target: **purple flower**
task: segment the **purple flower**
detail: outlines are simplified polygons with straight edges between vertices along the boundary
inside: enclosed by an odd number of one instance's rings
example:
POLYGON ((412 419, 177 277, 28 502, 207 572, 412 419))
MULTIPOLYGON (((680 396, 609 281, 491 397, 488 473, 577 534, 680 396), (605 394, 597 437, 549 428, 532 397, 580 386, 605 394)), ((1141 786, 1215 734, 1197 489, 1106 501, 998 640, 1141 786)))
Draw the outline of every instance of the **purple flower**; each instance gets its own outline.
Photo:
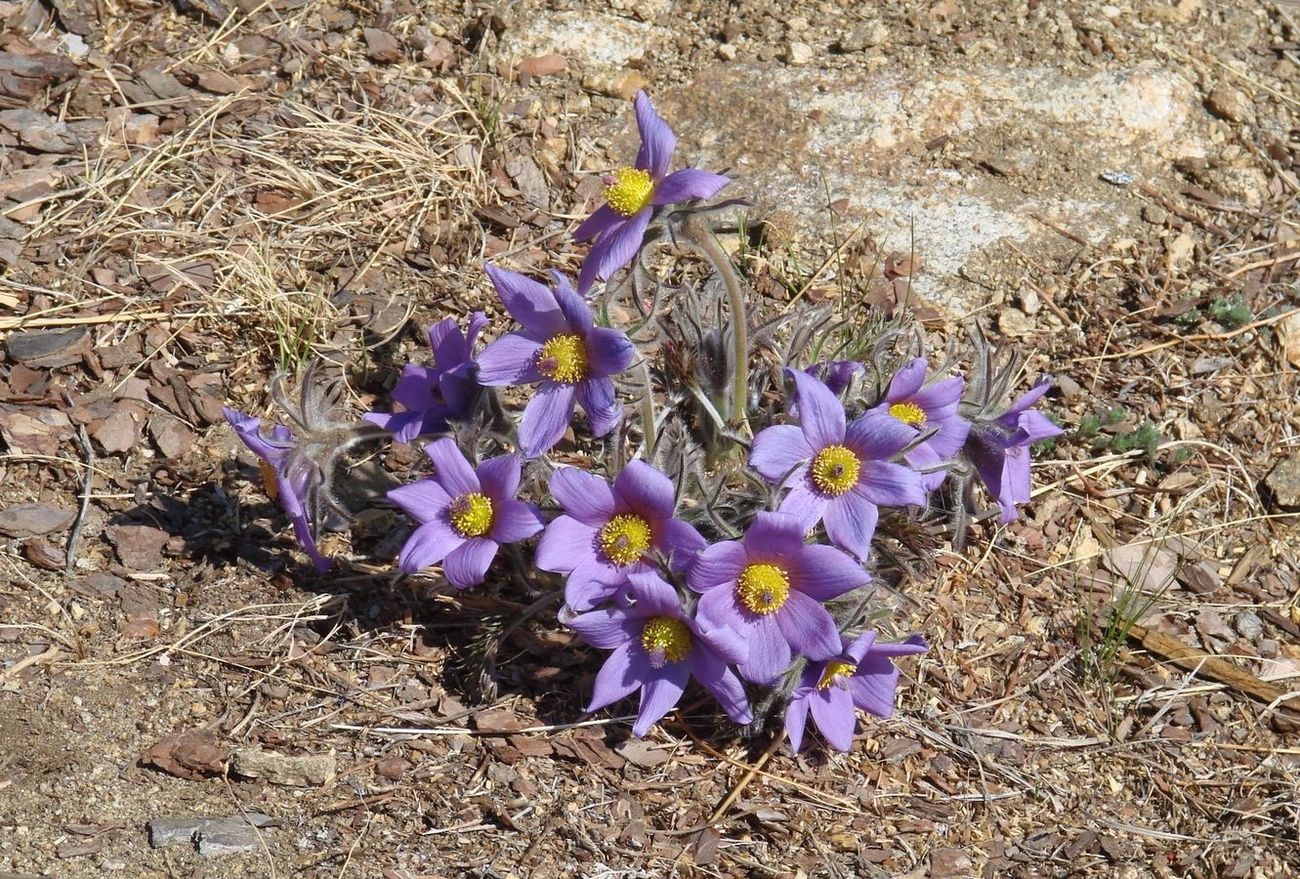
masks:
POLYGON ((710 198, 730 182, 727 177, 691 168, 666 175, 676 144, 676 137, 668 123, 656 113, 644 91, 639 91, 635 98, 635 109, 641 144, 634 167, 619 169, 606 180, 605 203, 574 232, 575 240, 582 241, 597 238, 581 269, 578 290, 585 293, 597 278, 605 280, 631 261, 641 246, 647 228, 656 207, 697 199, 710 198))
POLYGON ((988 420, 977 420, 972 426, 963 450, 974 466, 976 472, 988 491, 996 498, 1001 510, 1001 522, 1006 523, 1017 518, 1016 504, 1027 503, 1031 497, 1030 460, 1030 445, 1037 441, 1060 435, 1063 431, 1042 414, 1028 409, 1051 387, 1050 379, 1043 378, 1035 387, 1015 401, 1001 416, 988 420))
POLYGON ((419 523, 399 554, 399 568, 410 574, 442 561, 446 579, 461 590, 482 582, 501 544, 521 541, 539 532, 543 526, 539 511, 533 505, 514 499, 521 477, 521 464, 517 455, 500 456, 482 462, 475 471, 452 440, 444 437, 424 447, 434 466, 433 476, 388 492, 388 497, 419 523))
POLYGON ((633 734, 640 738, 679 701, 692 675, 717 699, 732 721, 748 725, 753 719, 741 681, 729 666, 744 652, 744 646, 731 631, 712 631, 684 613, 678 593, 656 573, 637 572, 629 574, 631 607, 598 610, 576 616, 567 623, 588 643, 600 649, 614 650, 598 673, 588 711, 596 711, 641 689, 641 699, 633 734))
MULTIPOLYGON (((869 411, 874 414, 887 415, 913 428, 916 433, 934 431, 927 440, 909 449, 904 456, 907 462, 917 469, 930 467, 952 459, 960 450, 970 429, 970 424, 957 414, 964 383, 960 376, 944 379, 923 387, 928 363, 924 358, 916 358, 898 371, 891 382, 883 402, 869 411)), ((936 490, 946 477, 946 469, 922 474, 923 487, 928 491, 936 490)))
POLYGON ((331 568, 331 562, 319 552, 313 531, 316 521, 313 511, 313 486, 320 483, 311 460, 297 453, 297 438, 288 427, 279 424, 272 426, 269 437, 260 431, 261 420, 223 406, 223 414, 241 440, 259 459, 265 490, 271 499, 277 499, 292 523, 297 540, 303 547, 317 570, 323 572, 331 568))
POLYGON ((842 403, 822 382, 798 370, 786 370, 794 378, 800 426, 778 425, 767 428, 755 436, 749 464, 774 484, 784 479, 790 487, 778 510, 796 517, 805 532, 824 520, 830 540, 863 560, 868 556, 881 505, 921 505, 926 500, 920 476, 911 468, 888 461, 916 437, 915 430, 895 418, 870 413, 847 425, 842 403))
POLYGON ((674 488, 668 477, 644 461, 632 460, 617 477, 612 487, 599 477, 573 467, 561 467, 551 477, 550 490, 567 512, 550 522, 538 545, 534 563, 543 570, 568 574, 565 593, 566 604, 574 611, 588 611, 623 588, 629 574, 654 570, 650 554, 658 554, 680 571, 707 543, 691 525, 674 518, 674 488))
POLYGON ((710 628, 729 628, 741 635, 749 650, 738 666, 743 677, 760 684, 771 684, 789 667, 794 651, 813 659, 827 659, 841 652, 841 643, 835 622, 821 603, 867 583, 870 577, 850 557, 830 546, 804 544, 804 528, 796 518, 779 513, 759 513, 742 541, 729 541, 713 544, 697 556, 688 573, 689 587, 702 594, 697 611, 698 622, 710 628))
POLYGON ((487 347, 478 358, 480 383, 489 386, 542 383, 526 407, 519 429, 520 449, 528 459, 546 453, 559 439, 572 418, 575 400, 585 409, 592 434, 602 436, 618 425, 622 415, 611 377, 629 367, 635 354, 632 343, 622 331, 594 326, 591 309, 562 275, 555 274, 557 286, 553 291, 517 273, 487 265, 487 271, 507 311, 522 325, 522 331, 505 335, 487 347))
POLYGON ((832 393, 838 396, 846 389, 854 377, 862 373, 865 369, 860 362, 848 360, 822 361, 809 366, 804 370, 807 374, 819 379, 825 383, 832 393))
POLYGON ((890 659, 894 657, 924 653, 929 645, 917 634, 900 643, 876 643, 876 631, 867 631, 845 646, 842 655, 824 662, 809 663, 803 673, 800 684, 793 693, 786 715, 786 729, 794 752, 800 749, 809 711, 828 743, 838 751, 850 751, 856 719, 855 707, 886 719, 892 715, 899 672, 890 659))
POLYGON ((421 435, 447 432, 450 422, 469 418, 480 389, 475 377, 473 350, 478 335, 488 321, 483 312, 475 312, 470 319, 467 333, 462 333, 454 318, 447 318, 430 328, 428 336, 435 363, 429 368, 407 363, 391 395, 394 401, 402 406, 404 411, 393 413, 368 412, 363 418, 389 431, 397 441, 408 442, 421 435))

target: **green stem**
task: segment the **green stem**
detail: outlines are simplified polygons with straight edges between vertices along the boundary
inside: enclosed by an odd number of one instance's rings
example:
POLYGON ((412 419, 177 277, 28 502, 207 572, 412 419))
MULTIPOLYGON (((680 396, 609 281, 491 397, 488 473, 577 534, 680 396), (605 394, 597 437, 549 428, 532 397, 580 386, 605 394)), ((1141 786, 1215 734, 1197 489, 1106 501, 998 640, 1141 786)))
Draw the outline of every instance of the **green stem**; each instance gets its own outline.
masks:
POLYGON ((642 385, 642 397, 640 401, 640 416, 643 423, 645 450, 643 457, 646 462, 653 464, 657 436, 656 431, 656 419, 653 395, 653 387, 647 359, 642 358, 639 364, 639 372, 642 385))
POLYGON ((729 256, 717 240, 712 231, 697 217, 693 217, 683 226, 687 238, 710 263, 721 279, 727 296, 733 321, 733 357, 734 377, 731 410, 732 421, 742 433, 749 434, 747 417, 748 367, 747 320, 744 297, 740 281, 729 256))

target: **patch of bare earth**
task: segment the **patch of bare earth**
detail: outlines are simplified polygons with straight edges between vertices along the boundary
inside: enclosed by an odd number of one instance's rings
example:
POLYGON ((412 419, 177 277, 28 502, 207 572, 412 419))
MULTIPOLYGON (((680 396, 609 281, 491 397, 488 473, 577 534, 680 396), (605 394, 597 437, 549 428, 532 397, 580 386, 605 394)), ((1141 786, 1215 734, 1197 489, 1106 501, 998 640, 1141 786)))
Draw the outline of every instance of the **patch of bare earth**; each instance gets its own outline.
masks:
MULTIPOLYGON (((667 875, 1277 877, 1295 874, 1300 836, 1297 682, 1300 678, 1300 423, 1296 80, 1300 35, 1293 3, 961 3, 617 3, 597 14, 580 3, 475 4, 195 1, 170 4, 0 2, 0 877, 667 875), (581 713, 598 661, 545 613, 514 626, 535 595, 505 580, 459 595, 432 576, 399 582, 391 573, 400 520, 374 509, 323 544, 346 562, 327 576, 311 573, 220 414, 223 402, 264 413, 269 372, 314 353, 344 365, 357 412, 378 402, 432 319, 490 307, 481 261, 575 271, 583 253, 567 234, 625 153, 629 88, 672 93, 690 151, 738 160, 780 151, 728 147, 727 111, 710 116, 690 83, 733 83, 740 68, 759 91, 808 88, 781 113, 821 107, 797 142, 833 158, 862 109, 834 104, 839 79, 866 91, 897 74, 901 104, 949 131, 878 121, 881 188, 849 191, 850 163, 791 164, 791 179, 825 179, 826 229, 782 219, 757 191, 744 269, 769 304, 797 297, 891 309, 918 304, 936 346, 976 320, 1016 339, 1037 371, 1060 377, 1047 408, 1070 432, 1041 455, 1036 502, 1010 527, 985 518, 964 553, 941 552, 935 577, 902 578, 889 627, 926 633, 933 651, 907 667, 895 718, 867 724, 853 754, 790 753, 773 730, 744 742, 699 694, 640 742, 620 712, 581 713), (929 77, 971 63, 1086 84, 1157 64, 1187 86, 1186 130, 1158 132, 1161 144, 1192 136, 1201 155, 1134 156, 1132 183, 1099 180, 1090 143, 1043 127, 1052 115, 921 102, 929 77), (943 216, 993 221, 1030 203, 1013 233, 928 241, 951 227, 918 221, 899 245, 908 188, 938 178, 957 201, 943 216), (1094 199, 1119 205, 1096 230, 1072 224, 1094 199)), ((405 477, 418 455, 398 447, 360 462, 358 475, 405 477)))

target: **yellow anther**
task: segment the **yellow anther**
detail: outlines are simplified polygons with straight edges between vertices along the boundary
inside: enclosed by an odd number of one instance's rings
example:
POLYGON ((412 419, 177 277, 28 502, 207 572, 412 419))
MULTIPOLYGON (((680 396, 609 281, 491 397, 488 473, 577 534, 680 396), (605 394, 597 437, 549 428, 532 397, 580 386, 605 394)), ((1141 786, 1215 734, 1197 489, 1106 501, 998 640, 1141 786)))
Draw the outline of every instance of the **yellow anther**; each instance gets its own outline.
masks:
POLYGON ((602 552, 609 561, 616 565, 623 566, 629 565, 640 560, 651 544, 652 534, 649 523, 642 517, 632 514, 621 514, 613 517, 599 531, 599 542, 602 552))
POLYGON ((491 530, 494 515, 493 504, 487 496, 477 492, 462 495, 453 500, 449 508, 449 517, 454 530, 463 537, 469 538, 481 536, 491 530))
POLYGON ((586 377, 587 369, 587 357, 583 339, 575 334, 558 334, 547 341, 538 353, 536 364, 540 373, 547 378, 558 382, 572 384, 582 381, 586 377))
POLYGON ((659 668, 665 663, 676 663, 685 659, 690 653, 692 642, 690 630, 682 621, 669 617, 652 617, 644 626, 641 639, 642 646, 650 656, 652 665, 659 668))
POLYGON ((856 671, 856 665, 842 660, 832 660, 827 663, 825 670, 817 684, 817 690, 825 690, 833 684, 843 685, 843 680, 852 676, 856 671))
POLYGON ((611 208, 624 217, 630 217, 638 213, 649 205, 654 191, 654 185, 651 176, 647 171, 633 168, 623 168, 614 173, 614 181, 605 187, 605 199, 611 208))
POLYGON ((912 402, 893 403, 889 408, 889 414, 906 424, 918 427, 924 426, 927 419, 925 411, 918 405, 912 402))
POLYGON ((839 496, 857 484, 860 473, 860 460, 853 451, 843 445, 832 445, 823 448, 814 458, 811 469, 812 480, 816 488, 824 494, 832 496, 839 496))
POLYGON ((264 492, 271 501, 278 501, 279 487, 274 467, 269 462, 259 459, 258 464, 264 492))
POLYGON ((765 563, 747 565, 737 580, 737 595, 740 601, 747 609, 756 614, 765 615, 778 611, 787 601, 789 594, 789 581, 786 572, 774 565, 765 563))

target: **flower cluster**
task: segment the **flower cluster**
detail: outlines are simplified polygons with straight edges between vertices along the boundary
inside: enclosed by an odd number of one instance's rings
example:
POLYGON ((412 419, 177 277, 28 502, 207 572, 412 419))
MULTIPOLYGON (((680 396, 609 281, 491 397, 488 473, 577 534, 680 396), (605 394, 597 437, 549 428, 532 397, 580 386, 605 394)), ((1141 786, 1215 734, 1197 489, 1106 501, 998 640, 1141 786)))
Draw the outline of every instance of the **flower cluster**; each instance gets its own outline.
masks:
MULTIPOLYGON (((1017 363, 994 370, 992 352, 979 348, 971 381, 912 352, 889 353, 901 330, 823 362, 800 362, 802 350, 827 350, 828 325, 816 311, 792 331, 784 370, 747 372, 752 304, 739 300, 743 284, 702 219, 729 178, 692 168, 670 172, 676 137, 642 92, 634 104, 642 145, 633 165, 606 177, 605 201, 575 233, 579 241, 594 240, 575 286, 556 271, 549 284, 490 264, 485 272, 513 326, 478 350, 489 319, 475 312, 464 330, 450 317, 429 331, 432 366, 407 365, 390 393, 398 411, 368 413, 352 434, 305 403, 290 413, 299 431, 227 410, 227 419, 264 465, 268 493, 278 498, 317 568, 330 565, 317 546, 323 506, 342 513, 328 486, 341 449, 381 431, 400 443, 423 438, 432 473, 386 494, 415 524, 396 561, 407 575, 436 570, 460 590, 487 582, 499 555, 508 555, 519 577, 562 594, 561 620, 589 646, 611 652, 596 676, 588 710, 594 711, 639 692, 638 737, 678 705, 693 678, 735 723, 748 726, 781 705, 791 746, 802 747, 809 715, 831 748, 849 750, 859 709, 882 718, 891 715, 900 672, 894 661, 929 650, 919 634, 891 644, 865 623, 879 534, 895 523, 947 510, 960 519, 977 506, 972 481, 982 482, 1005 523, 1030 499, 1030 446, 1060 431, 1032 406, 1050 387, 1047 380, 1006 406, 1017 363), (627 285, 596 286, 650 258, 647 243, 663 232, 694 248, 723 282, 656 291, 649 309, 629 286, 644 319, 625 330, 596 321, 627 285), (571 429, 574 437, 561 460, 555 449, 571 429), (530 563, 525 548, 499 549, 535 539, 530 563), (526 395, 518 423, 507 412, 526 395)), ((309 376, 303 386, 303 400, 320 398, 309 376)))

